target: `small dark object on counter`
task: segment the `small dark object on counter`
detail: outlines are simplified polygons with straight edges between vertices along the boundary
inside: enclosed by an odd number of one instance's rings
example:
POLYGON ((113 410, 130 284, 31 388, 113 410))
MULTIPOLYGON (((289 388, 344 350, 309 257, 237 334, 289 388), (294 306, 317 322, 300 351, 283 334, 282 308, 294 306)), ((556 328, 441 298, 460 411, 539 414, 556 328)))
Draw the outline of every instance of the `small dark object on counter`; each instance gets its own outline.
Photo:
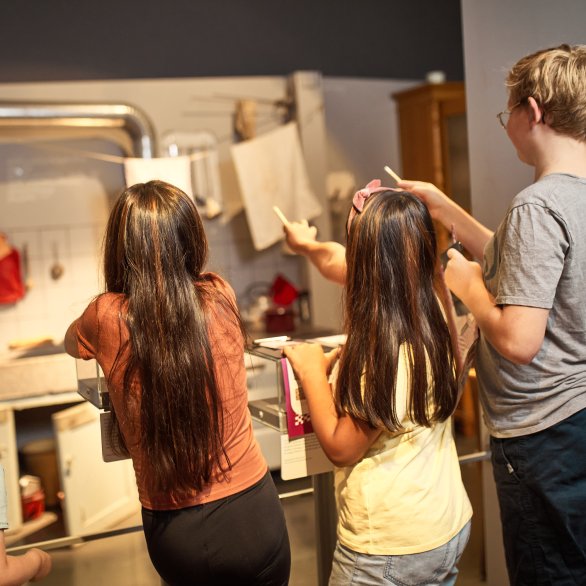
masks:
POLYGON ((281 307, 269 308, 265 313, 265 328, 268 333, 290 332, 295 330, 294 316, 294 312, 291 308, 281 307))

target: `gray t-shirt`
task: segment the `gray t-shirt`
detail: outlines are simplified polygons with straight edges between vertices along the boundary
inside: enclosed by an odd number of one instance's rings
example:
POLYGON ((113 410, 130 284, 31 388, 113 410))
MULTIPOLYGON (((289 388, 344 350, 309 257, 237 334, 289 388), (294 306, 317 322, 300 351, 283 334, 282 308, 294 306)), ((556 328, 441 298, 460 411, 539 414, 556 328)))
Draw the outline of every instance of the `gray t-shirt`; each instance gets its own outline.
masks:
POLYGON ((553 174, 544 177, 521 192, 512 201, 506 216, 485 248, 483 270, 485 284, 498 305, 518 305, 549 309, 544 342, 536 357, 527 365, 517 365, 504 358, 481 335, 477 357, 477 372, 485 420, 492 435, 498 437, 512 437, 530 434, 547 428, 586 408, 586 179, 564 174, 553 174))
POLYGON ((0 463, 0 530, 8 529, 7 504, 7 497, 5 479, 5 472, 3 467, 0 463))

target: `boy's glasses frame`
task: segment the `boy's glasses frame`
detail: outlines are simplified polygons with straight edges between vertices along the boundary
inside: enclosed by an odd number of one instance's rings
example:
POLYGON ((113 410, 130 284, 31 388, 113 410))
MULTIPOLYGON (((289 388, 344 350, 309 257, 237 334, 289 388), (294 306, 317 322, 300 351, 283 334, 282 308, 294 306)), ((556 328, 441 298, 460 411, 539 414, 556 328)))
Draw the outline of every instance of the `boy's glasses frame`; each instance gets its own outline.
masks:
POLYGON ((512 107, 498 113, 496 116, 502 128, 506 131, 509 118, 514 109, 521 105, 525 100, 521 100, 514 105, 512 107))

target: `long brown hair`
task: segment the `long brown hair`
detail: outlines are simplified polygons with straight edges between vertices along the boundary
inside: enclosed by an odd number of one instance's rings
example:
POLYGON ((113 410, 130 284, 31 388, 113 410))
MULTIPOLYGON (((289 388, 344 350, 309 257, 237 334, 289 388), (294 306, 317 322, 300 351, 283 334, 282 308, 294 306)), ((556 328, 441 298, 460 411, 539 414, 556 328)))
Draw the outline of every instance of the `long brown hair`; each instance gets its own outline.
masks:
MULTIPOLYGON (((200 490, 211 478, 215 470, 225 471, 230 464, 222 445, 222 420, 220 402, 208 332, 209 309, 212 303, 221 307, 222 315, 241 328, 238 312, 231 300, 214 286, 210 275, 202 273, 208 254, 207 240, 201 219, 191 199, 179 189, 160 180, 130 186, 120 195, 110 215, 105 238, 104 269, 107 292, 123 293, 128 306, 123 316, 129 331, 129 342, 120 351, 113 371, 120 367, 124 368, 123 387, 124 398, 128 405, 131 387, 138 379, 141 387, 140 416, 141 442, 154 475, 149 480, 155 490, 200 490)), ((122 438, 115 421, 118 438, 122 438)))
POLYGON ((403 429, 395 406, 397 393, 396 384, 400 353, 406 351, 409 386, 408 416, 413 422, 425 426, 447 419, 454 410, 457 397, 457 385, 454 360, 448 328, 435 292, 436 272, 436 239, 432 221, 425 205, 414 196, 405 192, 386 191, 372 195, 366 202, 363 211, 355 216, 350 227, 346 252, 347 274, 345 293, 345 328, 348 338, 342 352, 336 390, 336 405, 339 413, 346 413, 376 428, 384 427, 392 432, 403 429))

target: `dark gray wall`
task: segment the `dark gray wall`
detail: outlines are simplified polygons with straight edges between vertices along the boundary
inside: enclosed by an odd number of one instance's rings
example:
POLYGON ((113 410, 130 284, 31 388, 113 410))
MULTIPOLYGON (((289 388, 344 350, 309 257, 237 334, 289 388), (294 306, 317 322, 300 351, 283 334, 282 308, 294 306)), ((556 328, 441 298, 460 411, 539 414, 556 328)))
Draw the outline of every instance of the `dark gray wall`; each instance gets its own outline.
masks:
POLYGON ((328 76, 341 76, 400 79, 422 79, 429 70, 444 70, 449 80, 463 80, 463 63, 460 0, 80 0, 2 0, 0 16, 0 82, 252 75, 284 75, 296 70, 317 70, 328 76))

